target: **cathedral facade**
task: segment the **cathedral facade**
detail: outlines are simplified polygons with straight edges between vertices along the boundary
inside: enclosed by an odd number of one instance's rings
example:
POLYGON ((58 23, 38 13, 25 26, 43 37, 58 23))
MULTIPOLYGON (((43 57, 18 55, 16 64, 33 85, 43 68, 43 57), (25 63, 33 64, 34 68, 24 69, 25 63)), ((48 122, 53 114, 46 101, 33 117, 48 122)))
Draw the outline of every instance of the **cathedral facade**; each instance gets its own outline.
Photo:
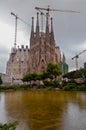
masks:
POLYGON ((34 31, 34 19, 32 16, 32 26, 31 30, 30 43, 30 49, 29 64, 29 72, 34 72, 38 73, 43 72, 46 68, 48 63, 50 62, 59 64, 61 60, 59 47, 56 47, 55 42, 54 36, 53 25, 53 21, 52 17, 50 20, 48 14, 46 14, 46 22, 45 29, 44 33, 40 28, 39 21, 39 13, 37 13, 37 17, 36 28, 35 30, 37 31, 34 31))

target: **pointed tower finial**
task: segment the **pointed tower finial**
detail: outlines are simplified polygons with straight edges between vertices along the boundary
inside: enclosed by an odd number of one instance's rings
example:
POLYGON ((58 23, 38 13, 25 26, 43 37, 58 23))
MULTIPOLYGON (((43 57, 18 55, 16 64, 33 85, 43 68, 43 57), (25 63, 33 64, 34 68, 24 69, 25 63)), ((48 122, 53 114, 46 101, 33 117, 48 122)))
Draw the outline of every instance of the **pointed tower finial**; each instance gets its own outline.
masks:
POLYGON ((53 18, 51 16, 51 33, 50 34, 51 44, 55 44, 54 36, 53 25, 53 18))
POLYGON ((47 12, 46 15, 46 41, 49 41, 49 16, 47 12))
POLYGON ((37 26, 39 26, 39 13, 37 11, 37 26))
POLYGON ((39 13, 37 11, 37 17, 36 30, 36 39, 38 42, 39 38, 39 13))
POLYGON ((30 45, 34 43, 34 17, 32 17, 32 23, 31 32, 30 41, 30 45))
POLYGON ((34 32, 34 17, 32 17, 32 27, 31 32, 34 32))
POLYGON ((41 13, 41 33, 43 33, 43 17, 44 13, 42 11, 41 13))
POLYGON ((49 16, 47 12, 46 14, 46 31, 48 31, 49 31, 49 16), (47 29, 48 29, 48 30, 47 30, 47 29))
POLYGON ((51 32, 53 32, 53 18, 51 16, 51 32))

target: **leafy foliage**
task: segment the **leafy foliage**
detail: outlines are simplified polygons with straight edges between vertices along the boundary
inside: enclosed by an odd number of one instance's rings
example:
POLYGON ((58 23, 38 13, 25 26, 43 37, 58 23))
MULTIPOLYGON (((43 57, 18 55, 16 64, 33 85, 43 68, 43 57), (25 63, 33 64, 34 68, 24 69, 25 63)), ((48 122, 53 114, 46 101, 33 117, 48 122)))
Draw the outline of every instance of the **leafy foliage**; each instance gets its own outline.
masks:
POLYGON ((48 86, 53 88, 57 88, 58 86, 58 89, 60 85, 58 80, 50 81, 45 80, 44 83, 45 86, 48 86))
POLYGON ((55 78, 61 74, 61 70, 59 68, 57 64, 49 63, 48 64, 46 71, 48 74, 50 79, 51 77, 51 79, 55 78))
POLYGON ((68 73, 63 76, 65 78, 66 76, 69 80, 70 79, 83 78, 86 78, 86 68, 82 68, 79 70, 73 71, 68 73))
POLYGON ((63 87, 63 90, 68 91, 72 91, 70 90, 77 91, 86 91, 86 85, 84 84, 79 84, 72 82, 74 83, 71 82, 66 83, 63 87))
POLYGON ((63 78, 68 78, 69 79, 68 82, 64 81, 62 82, 63 90, 75 90, 82 91, 86 91, 86 68, 81 68, 81 69, 74 71, 68 73, 63 76, 63 78))
POLYGON ((0 84, 2 84, 2 79, 0 75, 0 84))
POLYGON ((30 85, 32 80, 34 81, 39 80, 40 82, 40 80, 44 82, 44 84, 45 86, 47 82, 47 85, 57 86, 57 84, 58 84, 56 80, 55 82, 53 81, 57 79, 55 78, 61 74, 61 70, 59 68, 57 64, 49 63, 48 64, 46 70, 43 72, 38 74, 36 73, 29 73, 24 76, 22 80, 24 82, 30 82, 30 85), (51 81, 47 81, 49 78, 51 81), (45 79, 46 81, 44 81, 45 79))
POLYGON ((0 124, 0 130, 15 130, 16 128, 16 124, 17 126, 18 122, 14 122, 12 123, 4 124, 0 124))

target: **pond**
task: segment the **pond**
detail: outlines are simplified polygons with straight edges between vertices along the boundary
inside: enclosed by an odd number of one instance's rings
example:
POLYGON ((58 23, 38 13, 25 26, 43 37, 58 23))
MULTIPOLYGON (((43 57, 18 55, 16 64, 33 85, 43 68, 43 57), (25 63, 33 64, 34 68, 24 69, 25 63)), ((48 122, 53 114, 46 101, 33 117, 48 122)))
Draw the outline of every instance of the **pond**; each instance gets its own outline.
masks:
POLYGON ((19 123, 16 130, 86 130, 86 93, 82 92, 72 92, 56 91, 38 90, 24 90, 26 91, 21 91, 5 92, 1 92, 0 95, 0 121, 1 123, 5 123, 14 121, 18 121, 19 123))

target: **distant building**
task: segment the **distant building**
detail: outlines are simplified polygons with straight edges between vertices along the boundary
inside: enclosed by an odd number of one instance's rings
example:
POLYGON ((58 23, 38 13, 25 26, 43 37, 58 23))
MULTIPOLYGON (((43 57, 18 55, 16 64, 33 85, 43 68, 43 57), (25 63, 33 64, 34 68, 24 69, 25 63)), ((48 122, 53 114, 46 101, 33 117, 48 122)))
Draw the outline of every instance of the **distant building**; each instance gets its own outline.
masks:
POLYGON ((62 59, 60 62, 60 66, 62 73, 63 74, 69 73, 68 72, 68 64, 66 63, 66 59, 64 53, 62 59))
POLYGON ((23 45, 22 44, 21 48, 17 47, 19 48, 14 48, 16 47, 12 48, 12 49, 8 62, 7 61, 6 74, 8 75, 13 79, 11 80, 15 80, 17 83, 17 80, 19 80, 28 72, 28 68, 29 56, 29 49, 27 45, 25 49, 23 45))
POLYGON ((61 59, 61 52, 59 46, 56 46, 55 49, 55 61, 59 66, 61 59))

